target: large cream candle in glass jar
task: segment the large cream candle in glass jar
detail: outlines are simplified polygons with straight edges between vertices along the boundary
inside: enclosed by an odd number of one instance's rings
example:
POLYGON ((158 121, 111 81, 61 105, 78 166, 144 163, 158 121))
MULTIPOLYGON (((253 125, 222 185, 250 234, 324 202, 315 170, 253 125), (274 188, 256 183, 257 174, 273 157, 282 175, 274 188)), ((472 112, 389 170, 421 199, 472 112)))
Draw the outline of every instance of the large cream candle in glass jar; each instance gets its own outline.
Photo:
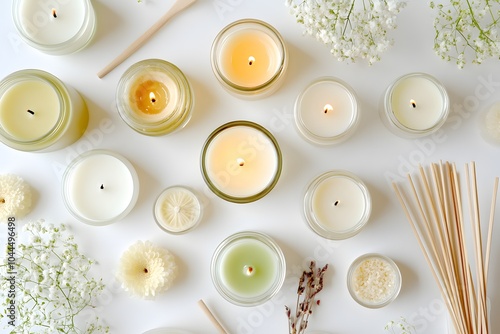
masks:
POLYGON ((79 139, 86 129, 88 122, 88 111, 84 101, 78 92, 51 74, 38 70, 23 70, 13 73, 5 78, 0 83, 0 141, 17 150, 38 152, 58 150, 67 146, 79 139))
POLYGON ((47 54, 58 55, 68 54, 76 52, 87 46, 91 41, 95 33, 96 27, 96 17, 90 0, 58 0, 54 1, 34 0, 13 0, 13 20, 21 38, 29 45, 47 54))
POLYGON ((445 123, 449 113, 449 97, 443 85, 436 78, 424 73, 410 73, 399 78, 388 87, 382 98, 380 113, 383 122, 394 133, 404 137, 415 137, 427 135, 436 131, 445 123))
POLYGON ((283 39, 277 30, 265 22, 252 19, 244 19, 232 23, 227 26, 218 34, 213 43, 211 53, 212 68, 215 75, 224 88, 238 96, 250 98, 261 97, 272 93, 279 87, 285 74, 288 61, 288 53, 283 39))
POLYGON ((119 113, 123 120, 133 129, 142 134, 154 136, 169 134, 184 127, 190 119, 194 103, 194 98, 189 81, 179 68, 167 61, 156 59, 147 59, 132 65, 122 76, 117 87, 116 100, 119 113))
POLYGON ((228 201, 239 203, 248 203, 262 198, 272 190, 278 181, 282 167, 282 158, 280 149, 276 140, 268 130, 255 123, 247 121, 234 121, 223 125, 213 131, 205 143, 202 150, 201 163, 202 175, 209 188, 218 196, 228 201))

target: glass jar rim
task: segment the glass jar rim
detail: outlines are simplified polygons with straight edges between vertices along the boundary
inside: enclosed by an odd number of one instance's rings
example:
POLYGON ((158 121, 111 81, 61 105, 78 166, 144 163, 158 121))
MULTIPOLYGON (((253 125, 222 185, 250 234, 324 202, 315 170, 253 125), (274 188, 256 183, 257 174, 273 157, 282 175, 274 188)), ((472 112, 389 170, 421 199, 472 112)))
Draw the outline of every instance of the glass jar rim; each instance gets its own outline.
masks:
POLYGON ((353 261, 348 270, 347 277, 347 284, 348 290, 351 296, 356 302, 365 307, 370 308, 379 308, 383 307, 387 305, 397 298, 401 289, 402 283, 402 276, 399 268, 395 262, 390 258, 384 255, 377 253, 367 253, 358 257, 353 261), (388 297, 381 301, 377 303, 369 303, 364 301, 358 297, 353 289, 352 284, 352 277, 359 266, 362 262, 368 259, 372 259, 373 258, 378 259, 383 261, 387 263, 391 268, 394 272, 395 278, 395 286, 392 292, 388 297))
POLYGON ((385 115, 391 126, 396 128, 398 132, 406 136, 415 137, 424 136, 436 132, 446 121, 450 111, 450 103, 448 94, 443 84, 434 77, 426 73, 418 72, 413 72, 400 76, 389 85, 383 96, 383 108, 385 115), (391 104, 394 87, 402 81, 414 77, 419 77, 427 79, 434 84, 439 91, 443 99, 443 107, 439 119, 435 124, 428 128, 422 129, 415 129, 402 124, 395 115, 391 104))
POLYGON ((225 26, 217 35, 212 43, 211 52, 211 61, 212 69, 216 77, 223 85, 227 89, 235 93, 243 95, 248 95, 264 93, 267 90, 281 79, 286 71, 288 60, 288 54, 285 42, 282 36, 273 26, 262 20, 250 18, 246 18, 235 21, 225 26), (221 45, 233 29, 244 26, 246 25, 250 28, 258 28, 259 30, 264 32, 276 42, 281 56, 280 63, 276 71, 270 79, 260 85, 249 87, 239 85, 234 83, 226 77, 220 67, 218 55, 221 45))
POLYGON ((355 174, 345 170, 332 170, 321 174, 312 180, 306 190, 304 197, 304 203, 303 210, 305 218, 310 228, 317 234, 322 237, 333 240, 343 240, 352 237, 360 232, 367 223, 371 214, 371 197, 368 189, 364 182, 357 176, 355 174), (331 178, 340 177, 346 178, 353 182, 360 190, 363 196, 365 205, 363 214, 359 221, 350 228, 343 231, 333 231, 323 227, 314 213, 312 207, 312 201, 317 188, 322 182, 331 178))
POLYGON ((212 281, 216 289, 224 299, 238 306, 254 306, 259 305, 267 301, 277 294, 283 285, 286 275, 286 260, 283 252, 277 243, 268 235, 260 232, 252 231, 239 231, 225 238, 217 247, 212 256, 210 268, 212 281), (260 242, 271 250, 277 259, 277 275, 273 284, 269 290, 262 294, 254 297, 246 297, 238 296, 225 289, 218 274, 220 257, 224 254, 224 251, 234 243, 246 239, 255 240, 260 242))
POLYGON ((243 120, 238 120, 236 121, 232 121, 224 124, 215 129, 209 136, 203 145, 201 153, 201 162, 200 164, 202 176, 209 189, 219 197, 227 201, 235 203, 248 203, 253 202, 262 198, 270 192, 276 185, 280 177, 282 170, 282 155, 281 150, 277 141, 270 131, 269 131, 261 125, 251 121, 243 120), (261 131, 271 142, 276 151, 277 161, 277 166, 276 171, 272 180, 263 190, 253 195, 240 197, 227 194, 218 188, 212 181, 208 175, 205 158, 208 149, 211 142, 222 132, 227 129, 239 126, 246 126, 261 131))
POLYGON ((337 144, 345 140, 352 135, 359 121, 359 105, 356 94, 350 85, 338 78, 330 76, 324 76, 316 79, 309 83, 297 97, 294 106, 294 114, 296 127, 299 131, 300 134, 313 144, 326 145, 337 144), (329 82, 337 84, 345 89, 350 99, 353 103, 353 114, 349 123, 345 131, 334 136, 321 136, 314 133, 305 125, 300 113, 300 108, 303 100, 307 92, 314 86, 324 82, 329 82))

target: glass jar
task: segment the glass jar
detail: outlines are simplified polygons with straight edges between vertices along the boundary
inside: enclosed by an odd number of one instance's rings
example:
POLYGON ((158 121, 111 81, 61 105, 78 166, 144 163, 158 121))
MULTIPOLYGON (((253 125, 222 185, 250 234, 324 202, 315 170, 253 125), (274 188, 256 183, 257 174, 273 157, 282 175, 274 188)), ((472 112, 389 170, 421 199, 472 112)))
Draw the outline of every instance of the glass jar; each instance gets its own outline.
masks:
POLYGON ((412 138, 425 136, 435 132, 445 123, 448 116, 450 107, 449 98, 445 88, 436 78, 424 73, 410 73, 399 78, 388 87, 381 99, 380 116, 385 126, 395 134, 403 137, 412 138))
POLYGON ((228 25, 219 32, 212 45, 211 52, 211 59, 212 69, 217 79, 225 89, 239 97, 246 98, 254 98, 268 96, 278 89, 282 82, 285 75, 288 62, 288 52, 284 40, 276 29, 267 23, 256 19, 242 19, 228 25))
POLYGON ((148 59, 136 63, 126 70, 118 83, 116 95, 116 101, 119 114, 128 126, 134 130, 144 135, 157 136, 171 133, 184 127, 190 120, 194 104, 194 98, 189 81, 180 69, 173 64, 159 59, 148 59))
POLYGON ((211 275, 213 284, 222 297, 235 305, 244 306, 253 306, 261 304, 272 298, 282 288, 286 273, 286 262, 283 252, 275 241, 265 234, 251 231, 244 231, 233 234, 221 242, 214 252, 211 263, 211 275))
POLYGON ((349 238, 359 233, 366 224, 370 216, 371 210, 371 198, 368 190, 365 184, 355 175, 347 171, 339 170, 335 170, 324 173, 317 177, 309 184, 304 197, 304 212, 306 220, 313 231, 325 238, 336 240, 340 240, 349 238))
POLYGON ((102 226, 118 221, 128 215, 136 204, 139 192, 139 181, 138 176, 132 164, 124 157, 116 153, 98 149, 85 152, 71 162, 63 175, 62 182, 62 192, 64 204, 70 213, 77 219, 89 225, 102 226))
POLYGON ((87 128, 89 115, 85 102, 75 89, 66 85, 55 76, 44 71, 32 69, 16 71, 4 78, 0 83, 0 141, 6 145, 17 150, 35 152, 44 152, 62 149, 71 144, 81 137, 87 128))
POLYGON ((84 48, 91 42, 96 30, 96 16, 90 0, 60 0, 52 3, 40 0, 14 0, 12 8, 13 20, 16 28, 22 40, 32 47, 37 49, 42 52, 53 55, 62 55, 74 53, 84 48))
POLYGON ((307 140, 313 143, 322 145, 337 144, 347 139, 354 131, 358 123, 359 117, 359 108, 356 96, 351 87, 341 80, 333 77, 324 77, 316 80, 309 84, 297 98, 294 108, 294 116, 296 126, 302 136, 307 140))
POLYGON ((349 268, 347 276, 347 284, 349 293, 356 302, 365 307, 370 308, 380 308, 389 304, 396 298, 400 291, 402 283, 400 270, 394 261, 384 255, 373 253, 369 253, 361 256, 354 260, 349 268))
POLYGON ((234 121, 222 125, 212 132, 203 146, 201 156, 201 170, 203 178, 210 190, 224 200, 236 203, 249 203, 262 198, 270 192, 278 182, 282 168, 282 155, 278 143, 271 133, 260 125, 249 121, 234 121))
POLYGON ((184 234, 196 228, 201 220, 203 208, 200 201, 194 192, 189 188, 182 186, 171 186, 173 187, 166 188, 157 198, 154 205, 153 211, 156 223, 163 230, 172 234, 184 234))

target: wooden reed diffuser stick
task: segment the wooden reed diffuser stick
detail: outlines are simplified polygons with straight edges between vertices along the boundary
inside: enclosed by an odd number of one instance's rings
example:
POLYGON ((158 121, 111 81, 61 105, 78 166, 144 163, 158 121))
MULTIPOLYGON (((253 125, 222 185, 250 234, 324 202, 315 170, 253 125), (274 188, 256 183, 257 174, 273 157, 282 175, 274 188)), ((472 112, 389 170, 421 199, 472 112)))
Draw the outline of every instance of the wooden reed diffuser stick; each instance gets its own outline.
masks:
POLYGON ((97 74, 99 78, 102 78, 124 61, 132 54, 136 51, 145 43, 161 28, 166 24, 168 20, 177 14, 177 13, 186 8, 197 0, 177 0, 168 11, 155 23, 126 49, 110 63, 100 71, 97 74))
POLYGON ((228 334, 228 333, 214 315, 202 299, 200 299, 197 303, 202 310, 203 311, 220 334, 228 334))

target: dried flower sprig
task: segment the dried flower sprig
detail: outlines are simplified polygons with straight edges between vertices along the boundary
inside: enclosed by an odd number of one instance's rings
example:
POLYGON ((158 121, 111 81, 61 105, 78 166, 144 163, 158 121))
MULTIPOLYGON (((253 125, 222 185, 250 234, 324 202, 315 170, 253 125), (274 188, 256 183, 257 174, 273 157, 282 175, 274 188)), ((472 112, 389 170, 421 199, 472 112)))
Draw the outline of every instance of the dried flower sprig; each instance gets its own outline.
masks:
POLYGON ((0 319, 7 317, 9 321, 8 327, 15 326, 11 333, 41 333, 45 334, 62 333, 82 334, 99 333, 109 333, 109 328, 103 324, 101 319, 93 309, 105 287, 101 279, 97 280, 89 274, 95 263, 80 252, 72 234, 68 231, 65 225, 56 226, 41 220, 25 224, 23 230, 29 237, 28 243, 20 243, 16 246, 14 242, 10 243, 8 247, 9 261, 5 260, 0 266, 1 277, 6 279, 0 280, 0 319))
POLYGON ((314 261, 311 261, 308 270, 303 271, 298 283, 297 295, 296 310, 294 315, 289 307, 285 305, 285 309, 288 320, 289 328, 289 334, 300 334, 304 333, 308 325, 309 318, 312 313, 314 304, 320 305, 320 301, 319 299, 315 301, 316 295, 323 289, 324 283, 324 275, 328 268, 328 264, 321 268, 316 269, 316 265, 314 261))
POLYGON ((393 40, 388 37, 388 32, 395 29, 397 16, 407 2, 398 0, 363 0, 359 1, 353 0, 303 0, 299 1, 293 0, 286 0, 285 4, 290 10, 291 14, 295 16, 297 22, 305 26, 305 34, 311 35, 331 48, 330 52, 340 61, 354 61, 359 58, 367 60, 370 65, 380 60, 380 55, 393 44, 393 40))
POLYGON ((471 63, 480 64, 485 60, 489 58, 495 58, 500 59, 500 36, 498 30, 500 26, 500 0, 450 0, 448 5, 431 1, 430 7, 438 12, 434 22, 435 34, 434 49, 437 55, 446 61, 455 61, 459 68, 463 68, 467 62, 471 59, 471 63))

